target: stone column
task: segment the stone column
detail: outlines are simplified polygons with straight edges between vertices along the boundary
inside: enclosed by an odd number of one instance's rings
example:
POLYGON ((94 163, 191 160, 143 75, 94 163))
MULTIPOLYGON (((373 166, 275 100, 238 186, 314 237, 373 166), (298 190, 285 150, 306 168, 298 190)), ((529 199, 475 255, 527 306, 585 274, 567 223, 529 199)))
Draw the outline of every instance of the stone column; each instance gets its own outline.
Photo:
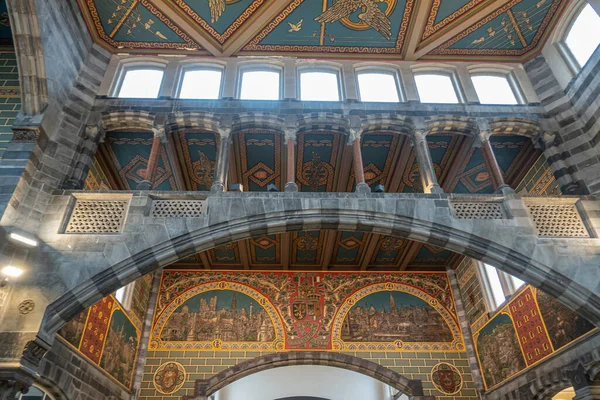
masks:
POLYGON ((452 293, 455 303, 460 326, 463 336, 465 344, 465 348, 474 382, 476 388, 480 395, 485 391, 485 387, 483 381, 479 364, 476 354, 470 325, 464 305, 456 272, 452 269, 447 269, 448 276, 452 293))
POLYGON ((146 175, 144 180, 138 184, 137 189, 140 190, 151 190, 153 186, 155 179, 156 172, 160 158, 162 143, 162 141, 165 135, 165 131, 164 128, 159 128, 154 130, 154 135, 152 147, 147 166, 146 171, 146 175))
POLYGON ((484 162, 490 174, 490 178, 497 194, 498 193, 509 194, 515 192, 504 181, 503 173, 498 163, 489 139, 490 135, 489 131, 480 131, 479 135, 474 145, 481 148, 484 162))
POLYGON ((444 193, 438 182, 426 139, 426 135, 424 130, 415 130, 412 137, 412 144, 415 148, 416 156, 419 168, 420 177, 423 187, 424 193, 444 193))
POLYGON ((100 121, 98 124, 88 125, 85 128, 85 136, 76 161, 71 174, 71 178, 65 182, 63 186, 65 189, 78 190, 83 189, 85 182, 99 145, 104 142, 106 134, 102 123, 100 121))
POLYGON ((213 184, 211 187, 211 192, 215 193, 220 192, 224 192, 227 184, 227 177, 229 168, 231 131, 232 131, 231 126, 222 124, 218 129, 220 137, 219 147, 218 151, 213 184))
POLYGON ((371 193, 371 188, 365 183, 363 164, 361 148, 361 144, 362 128, 350 128, 350 140, 352 145, 353 155, 353 165, 355 176, 356 187, 355 191, 358 193, 371 193))
POLYGON ((285 129, 285 138, 287 149, 287 162, 286 171, 287 169, 286 181, 284 191, 287 192, 298 192, 298 186, 295 181, 295 160, 295 152, 297 131, 297 127, 290 127, 285 129))

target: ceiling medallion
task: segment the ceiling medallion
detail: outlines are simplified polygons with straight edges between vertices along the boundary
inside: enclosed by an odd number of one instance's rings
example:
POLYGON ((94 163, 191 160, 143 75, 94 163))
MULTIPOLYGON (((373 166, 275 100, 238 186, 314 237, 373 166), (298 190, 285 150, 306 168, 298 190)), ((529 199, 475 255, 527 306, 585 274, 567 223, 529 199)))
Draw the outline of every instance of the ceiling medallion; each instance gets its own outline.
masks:
POLYGON ((432 369, 431 374, 431 380, 436 388, 445 395, 453 395, 459 393, 463 384, 463 380, 460 371, 454 366, 444 362, 436 364, 432 369))
POLYGON ((407 242, 403 239, 391 237, 387 237, 382 241, 380 249, 385 252, 386 256, 390 256, 393 252, 398 251, 405 247, 407 242))

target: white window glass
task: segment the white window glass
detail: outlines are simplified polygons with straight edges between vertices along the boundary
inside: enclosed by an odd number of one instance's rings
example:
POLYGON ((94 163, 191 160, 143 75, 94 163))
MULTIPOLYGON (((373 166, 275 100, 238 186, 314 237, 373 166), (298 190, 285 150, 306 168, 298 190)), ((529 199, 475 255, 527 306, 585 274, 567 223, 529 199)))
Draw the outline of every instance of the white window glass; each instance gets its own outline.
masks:
POLYGON ((522 287, 525 283, 524 281, 514 276, 510 275, 511 278, 514 286, 515 290, 517 290, 522 287))
POLYGON ((361 101, 368 102, 400 102, 397 84, 394 75, 386 73, 360 73, 358 76, 359 91, 361 101))
POLYGON ((206 69, 208 70, 193 70, 185 72, 181 85, 179 98, 184 99, 218 99, 220 94, 222 75, 222 71, 206 69))
POLYGON ((27 394, 23 394, 17 395, 16 399, 29 400, 51 400, 50 396, 46 394, 38 388, 34 386, 32 386, 29 390, 27 394))
POLYGON ((115 297, 119 303, 123 304, 125 296, 125 292, 126 286, 119 288, 115 293, 115 297))
POLYGON ((471 77, 481 104, 518 104, 516 97, 510 84, 506 77, 489 75, 476 75, 471 77))
POLYGON ((593 53, 600 43, 600 18, 591 5, 587 4, 583 9, 573 24, 567 35, 565 42, 573 55, 581 67, 585 65, 593 53))
POLYGON ((119 98, 157 98, 161 87, 164 72, 162 70, 154 69, 134 69, 126 71, 118 96, 119 98))
POLYGON ((421 103, 447 103, 451 104, 459 102, 451 77, 447 75, 431 74, 421 74, 415 75, 415 79, 421 103))
POLYGON ((496 309, 505 301, 505 297, 504 293, 498 272, 494 267, 484 263, 485 271, 489 283, 490 295, 490 299, 492 302, 491 306, 496 309))
POLYGON ((242 73, 242 81, 240 93, 240 99, 247 100, 279 100, 280 96, 280 73, 275 71, 247 71, 242 73))
POLYGON ((300 95, 302 101, 339 101, 338 77, 336 73, 326 72, 305 72, 300 74, 300 95))

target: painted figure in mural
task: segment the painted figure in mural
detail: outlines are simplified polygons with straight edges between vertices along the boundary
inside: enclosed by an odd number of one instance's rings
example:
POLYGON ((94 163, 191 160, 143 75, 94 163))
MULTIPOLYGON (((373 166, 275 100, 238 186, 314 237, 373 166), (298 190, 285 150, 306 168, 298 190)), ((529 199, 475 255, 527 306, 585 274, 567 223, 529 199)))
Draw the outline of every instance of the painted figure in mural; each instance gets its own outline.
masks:
POLYGON ((420 299, 408 294, 400 292, 377 292, 362 299, 349 311, 342 328, 342 339, 346 341, 365 342, 392 342, 396 340, 407 342, 452 342, 453 336, 447 324, 438 312, 429 305, 420 299))
POLYGON ((251 298, 243 294, 232 291, 209 291, 196 296, 188 300, 171 315, 162 332, 161 339, 167 341, 212 341, 216 339, 235 342, 266 342, 273 341, 275 337, 274 328, 271 320, 266 311, 251 298))
POLYGON ((381 10, 377 4, 385 1, 383 0, 338 0, 335 4, 315 19, 319 23, 328 23, 335 22, 339 20, 347 18, 353 13, 360 9, 362 12, 358 15, 358 19, 369 27, 376 30, 388 40, 392 37, 391 26, 391 22, 385 12, 381 10))
POLYGON ((482 365, 483 373, 488 388, 496 385, 525 368, 525 363, 512 322, 509 316, 505 314, 500 314, 493 319, 480 333, 477 343, 477 347, 480 359, 482 365))
POLYGON ((122 311, 115 311, 112 317, 100 365, 110 374, 126 386, 130 387, 132 383, 132 373, 135 366, 138 343, 137 336, 135 329, 131 323, 125 316, 122 311))

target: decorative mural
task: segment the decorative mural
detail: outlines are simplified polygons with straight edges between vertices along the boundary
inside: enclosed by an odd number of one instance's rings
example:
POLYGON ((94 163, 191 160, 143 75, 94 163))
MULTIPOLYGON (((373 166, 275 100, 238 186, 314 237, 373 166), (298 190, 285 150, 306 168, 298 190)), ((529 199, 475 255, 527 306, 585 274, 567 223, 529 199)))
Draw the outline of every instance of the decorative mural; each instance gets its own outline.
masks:
MULTIPOLYGON (((141 321, 137 321, 111 296, 104 298, 83 312, 79 314, 58 332, 58 336, 65 341, 91 362, 112 378, 128 389, 132 388, 132 381, 139 348, 141 321)), ((134 300, 144 301, 141 297, 146 296, 139 293, 134 293, 134 300)), ((146 302, 148 297, 144 297, 146 302)))
POLYGON ((258 350, 265 351, 318 349, 363 351, 386 350, 463 351, 464 347, 446 273, 368 273, 268 272, 221 272, 185 270, 167 270, 163 272, 150 342, 150 350, 202 349, 213 350, 258 350))
POLYGON ((158 391, 163 394, 171 394, 179 390, 185 382, 186 375, 185 368, 180 363, 174 362, 168 362, 163 364, 159 367, 154 375, 153 384, 158 391))
POLYGON ((556 351, 578 339, 595 329, 592 324, 548 295, 532 287, 527 285, 488 321, 474 333, 475 346, 487 389, 494 387, 531 366, 545 359, 556 351))
POLYGON ((297 140, 298 145, 297 164, 297 179, 300 191, 322 192, 329 191, 334 191, 334 172, 337 165, 340 149, 341 135, 338 133, 309 133, 311 134, 299 133, 297 140))
POLYGON ((446 395, 453 395, 459 393, 463 385, 463 381, 462 374, 453 364, 445 363, 439 363, 434 366, 431 371, 431 380, 437 390, 446 395))
POLYGON ((242 132, 235 136, 235 145, 240 156, 238 160, 238 167, 244 189, 250 191, 266 191, 269 184, 273 184, 282 189, 281 168, 282 136, 278 133, 261 130, 251 130, 242 132))
POLYGON ((175 0, 156 5, 149 0, 78 0, 91 33, 99 43, 116 51, 163 51, 205 53, 202 45, 217 56, 229 50, 235 55, 266 55, 277 53, 309 56, 391 55, 402 58, 409 52, 420 51, 426 47, 432 50, 420 58, 450 58, 458 56, 481 57, 511 57, 518 61, 521 56, 534 53, 551 30, 556 19, 568 0, 514 0, 495 6, 495 2, 480 0, 433 0, 427 4, 413 0, 288 0, 284 2, 272 2, 265 0, 175 0), (406 43, 412 34, 419 36, 416 49, 409 49, 406 43), (467 26, 451 36, 443 36, 462 24, 467 26), (424 27, 418 32, 413 32, 415 25, 424 27), (421 11, 418 7, 429 7, 421 11))
POLYGON ((187 190, 196 191, 209 191, 214 180, 214 171, 216 166, 217 150, 219 140, 219 136, 209 132, 193 131, 179 131, 172 134, 178 154, 177 160, 179 160, 185 181, 187 190))

